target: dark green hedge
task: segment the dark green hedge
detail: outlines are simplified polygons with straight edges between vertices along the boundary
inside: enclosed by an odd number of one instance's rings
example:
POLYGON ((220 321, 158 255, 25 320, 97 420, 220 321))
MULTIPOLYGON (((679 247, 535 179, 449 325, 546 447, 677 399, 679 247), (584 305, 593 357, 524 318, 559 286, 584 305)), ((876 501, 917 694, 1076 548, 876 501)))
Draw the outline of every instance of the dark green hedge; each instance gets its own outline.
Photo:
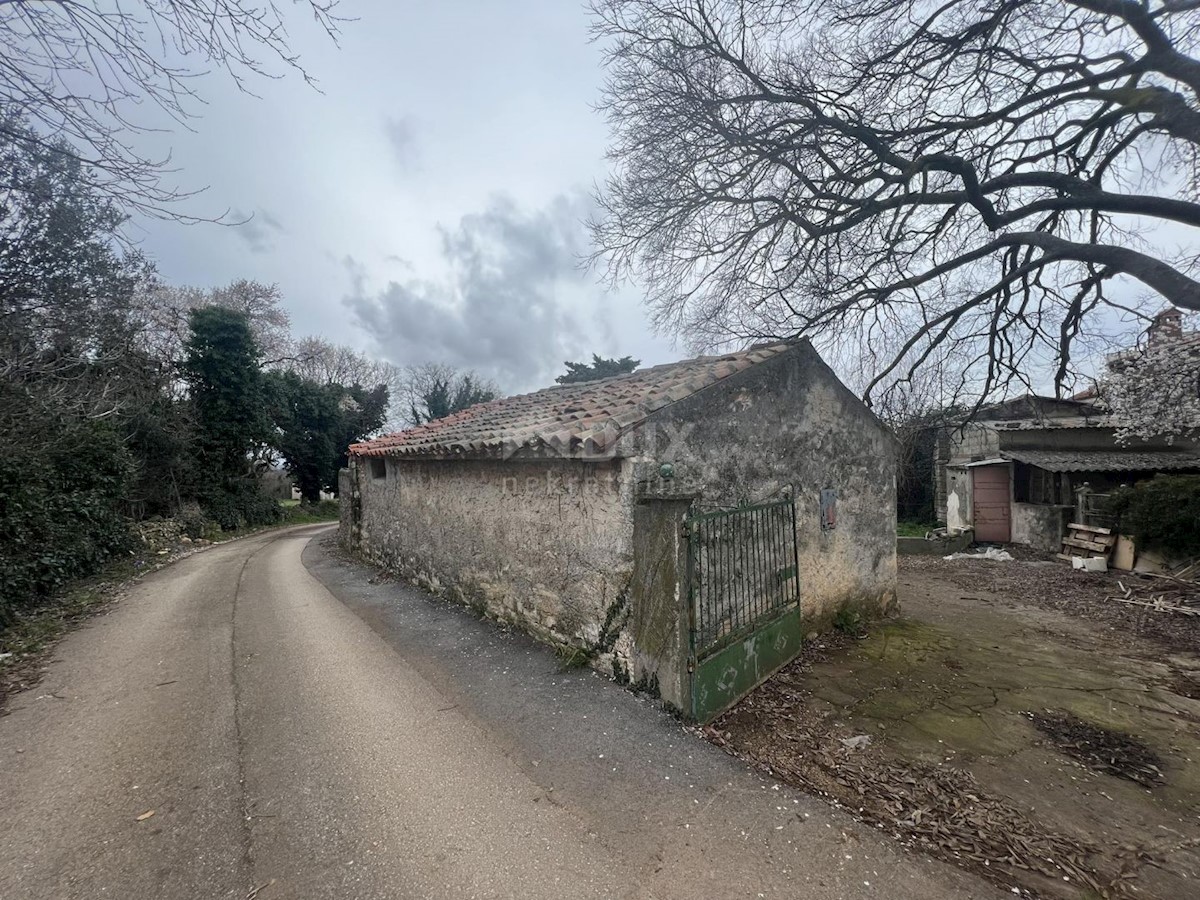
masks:
POLYGON ((1190 475, 1175 476, 1159 475, 1151 479, 1114 491, 1109 504, 1110 510, 1117 518, 1120 531, 1133 537, 1139 549, 1156 550, 1173 557, 1188 557, 1200 554, 1200 476, 1190 475))
POLYGON ((22 455, 9 446, 0 455, 0 607, 0 626, 11 619, 13 613, 35 606, 69 580, 91 575, 108 561, 131 550, 136 544, 121 507, 132 471, 129 457, 119 438, 103 425, 83 423, 61 428, 58 440, 47 453, 22 455))

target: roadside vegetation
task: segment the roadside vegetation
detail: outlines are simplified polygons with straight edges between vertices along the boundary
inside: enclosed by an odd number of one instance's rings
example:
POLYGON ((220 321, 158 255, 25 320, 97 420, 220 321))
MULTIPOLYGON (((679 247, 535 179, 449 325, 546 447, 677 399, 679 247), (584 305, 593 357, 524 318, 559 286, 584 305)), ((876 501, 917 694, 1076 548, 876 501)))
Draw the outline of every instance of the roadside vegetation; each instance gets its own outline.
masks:
POLYGON ((340 512, 336 500, 323 500, 313 503, 300 500, 278 501, 278 515, 276 524, 247 525, 224 532, 214 523, 208 522, 203 535, 188 535, 185 521, 155 519, 136 525, 129 530, 129 549, 99 566, 87 576, 67 580, 35 604, 18 606, 0 627, 0 710, 8 693, 24 689, 37 682, 44 653, 74 625, 106 607, 133 581, 214 542, 223 542, 249 536, 274 527, 287 527, 336 521, 340 512))
POLYGON ((66 142, 42 140, 21 117, 9 113, 2 119, 0 154, 10 178, 0 199, 0 513, 0 629, 59 595, 67 584, 121 564, 140 550, 135 526, 151 519, 177 518, 190 537, 227 535, 283 521, 281 506, 265 487, 264 474, 282 468, 310 502, 335 487, 348 444, 377 430, 384 422, 389 392, 383 367, 358 355, 355 367, 343 366, 344 382, 313 377, 317 356, 345 356, 345 350, 311 338, 298 358, 276 288, 244 280, 210 292, 175 288, 162 283, 147 260, 123 239, 124 213, 94 185, 66 142))

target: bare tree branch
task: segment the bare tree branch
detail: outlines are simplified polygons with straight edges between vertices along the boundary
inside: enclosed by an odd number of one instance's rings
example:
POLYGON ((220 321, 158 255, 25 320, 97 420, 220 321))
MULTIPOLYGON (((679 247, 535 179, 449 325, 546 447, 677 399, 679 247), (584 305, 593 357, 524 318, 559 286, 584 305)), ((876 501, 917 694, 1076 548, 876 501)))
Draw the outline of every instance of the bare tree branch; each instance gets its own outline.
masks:
MULTIPOLYGON (((170 184, 171 160, 151 158, 135 148, 132 136, 157 130, 145 107, 157 108, 173 124, 187 127, 199 98, 197 79, 211 70, 223 70, 245 91, 254 77, 273 78, 291 70, 315 84, 290 46, 282 3, 271 0, 143 0, 115 3, 104 0, 0 0, 0 143, 24 142, 59 150, 64 139, 81 163, 86 182, 130 213, 195 222, 201 218, 182 211, 177 202, 195 195, 170 184), (32 129, 11 126, 18 121, 30 123, 32 129)), ((292 5, 306 8, 320 29, 336 40, 340 19, 337 14, 338 0, 292 0, 292 5)))
POLYGON ((829 352, 852 351, 870 364, 863 388, 912 377, 916 367, 952 357, 966 367, 960 385, 975 397, 1031 387, 1043 377, 1065 387, 1075 378, 1074 358, 1102 350, 1116 310, 1144 319, 1155 300, 1200 311, 1196 252, 1167 253, 1143 236, 1164 223, 1183 227, 1190 242, 1200 224, 1200 21, 1196 4, 1126 0, 933 0, 595 0, 595 36, 605 51, 608 78, 601 106, 612 124, 612 175, 599 193, 600 213, 592 225, 597 261, 614 280, 641 278, 658 329, 682 333, 696 349, 769 337, 812 336, 829 352))

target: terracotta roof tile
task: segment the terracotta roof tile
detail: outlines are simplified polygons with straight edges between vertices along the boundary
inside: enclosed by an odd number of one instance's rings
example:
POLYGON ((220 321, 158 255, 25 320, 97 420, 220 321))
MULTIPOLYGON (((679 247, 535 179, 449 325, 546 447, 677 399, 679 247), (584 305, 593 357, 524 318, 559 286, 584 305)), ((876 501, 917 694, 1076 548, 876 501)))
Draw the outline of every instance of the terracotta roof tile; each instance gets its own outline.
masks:
POLYGON ((547 444, 563 455, 570 455, 586 441, 598 449, 610 447, 621 434, 640 424, 651 414, 732 375, 777 356, 796 345, 781 342, 717 357, 701 357, 649 368, 613 378, 552 387, 531 393, 479 404, 439 420, 350 446, 352 456, 448 457, 453 456, 505 457, 522 449, 547 444))

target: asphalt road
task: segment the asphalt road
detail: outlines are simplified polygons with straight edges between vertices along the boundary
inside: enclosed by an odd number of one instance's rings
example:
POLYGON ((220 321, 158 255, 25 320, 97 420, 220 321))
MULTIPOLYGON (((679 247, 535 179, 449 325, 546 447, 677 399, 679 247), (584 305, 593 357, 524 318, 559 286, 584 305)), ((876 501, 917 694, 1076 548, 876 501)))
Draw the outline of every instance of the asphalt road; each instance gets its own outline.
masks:
POLYGON ((562 673, 547 650, 402 585, 371 582, 372 571, 332 554, 325 525, 267 534, 207 549, 143 579, 120 603, 62 641, 41 685, 10 700, 10 715, 0 719, 0 897, 9 900, 236 898, 240 900, 442 897, 620 897, 957 898, 1009 896, 951 868, 913 855, 820 802, 772 783, 689 733, 650 705, 591 672, 562 673))

